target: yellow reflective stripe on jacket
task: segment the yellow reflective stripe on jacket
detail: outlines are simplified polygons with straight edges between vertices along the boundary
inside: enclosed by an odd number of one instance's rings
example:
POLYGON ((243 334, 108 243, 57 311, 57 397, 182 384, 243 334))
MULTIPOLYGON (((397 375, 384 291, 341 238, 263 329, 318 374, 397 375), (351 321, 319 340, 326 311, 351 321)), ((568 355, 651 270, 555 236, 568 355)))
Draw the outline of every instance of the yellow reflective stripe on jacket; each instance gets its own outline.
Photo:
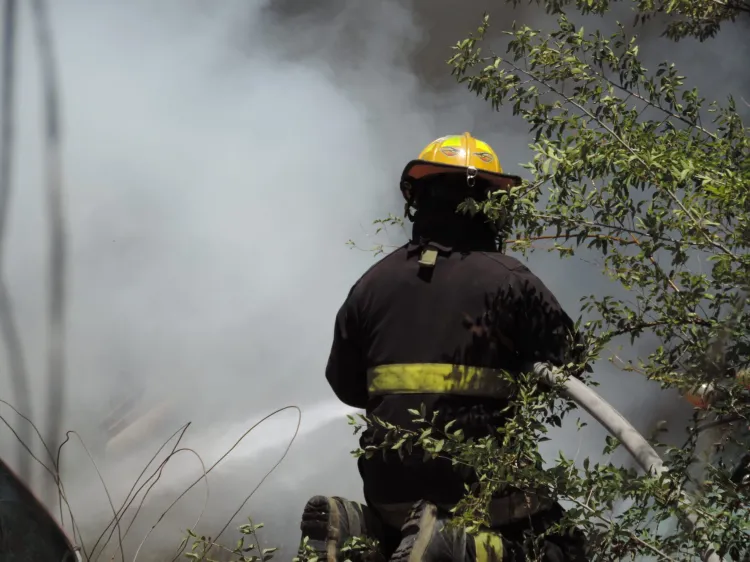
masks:
POLYGON ((452 394, 482 396, 502 398, 508 395, 508 383, 501 378, 502 370, 451 364, 427 363, 416 363, 412 364, 398 364, 382 365, 368 370, 368 392, 370 396, 389 394, 421 393, 432 394, 452 394))
POLYGON ((502 562, 504 554, 502 538, 497 533, 487 532, 478 532, 474 538, 475 542, 476 556, 476 562, 502 562))

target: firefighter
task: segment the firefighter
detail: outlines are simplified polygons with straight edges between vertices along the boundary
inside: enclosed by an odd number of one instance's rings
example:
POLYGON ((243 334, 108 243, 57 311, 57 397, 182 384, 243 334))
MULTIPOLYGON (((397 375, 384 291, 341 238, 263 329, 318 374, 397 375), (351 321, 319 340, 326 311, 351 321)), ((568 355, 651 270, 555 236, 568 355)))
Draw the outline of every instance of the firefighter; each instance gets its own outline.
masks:
MULTIPOLYGON (((481 201, 488 193, 516 186, 521 179, 504 173, 493 148, 468 133, 433 140, 403 171, 401 185, 413 231, 410 242, 379 261, 356 282, 336 316, 333 342, 325 376, 340 401, 401 427, 415 428, 409 410, 426 406, 428 419, 436 410, 441 421, 456 420, 454 429, 462 428, 466 436, 477 438, 492 434, 503 422, 502 409, 509 403, 497 371, 515 372, 530 362, 542 360, 559 366, 570 361, 575 347, 570 341, 575 325, 546 286, 521 262, 498 251, 500 229, 481 215, 458 213, 455 207, 469 196, 481 201)), ((491 503, 492 528, 477 536, 443 528, 449 509, 461 499, 473 475, 456 471, 449 460, 425 460, 418 450, 402 459, 394 452, 358 460, 366 505, 336 497, 315 496, 306 504, 300 529, 321 560, 339 560, 339 550, 348 537, 365 535, 377 539, 381 546, 380 560, 454 560, 477 561, 526 559, 522 545, 526 531, 542 532, 563 515, 562 507, 516 490, 491 503)), ((550 535, 544 544, 546 562, 585 560, 582 535, 576 530, 561 536, 550 535)), ((379 431, 369 427, 360 438, 362 447, 378 443, 379 431)))

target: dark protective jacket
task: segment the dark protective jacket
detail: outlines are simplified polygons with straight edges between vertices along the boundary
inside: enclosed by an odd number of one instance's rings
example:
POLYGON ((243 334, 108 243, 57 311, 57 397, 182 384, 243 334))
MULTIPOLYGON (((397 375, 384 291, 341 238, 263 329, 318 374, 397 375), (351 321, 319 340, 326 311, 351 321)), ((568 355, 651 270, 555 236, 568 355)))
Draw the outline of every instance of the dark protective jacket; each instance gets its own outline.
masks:
MULTIPOLYGON (((339 400, 353 407, 366 409, 366 413, 403 427, 413 427, 408 409, 419 409, 424 402, 429 415, 436 410, 440 412, 438 421, 458 420, 453 429, 462 428, 467 437, 485 437, 504 422, 501 410, 506 404, 495 368, 515 372, 530 361, 541 360, 560 365, 572 360, 569 336, 575 327, 554 296, 538 278, 518 260, 496 251, 458 251, 447 245, 411 242, 380 260, 357 281, 337 314, 332 348, 326 370, 326 377, 339 400), (437 249, 438 255, 434 268, 419 266, 424 248, 437 249)), ((448 460, 423 460, 423 454, 417 451, 401 460, 395 452, 385 457, 379 453, 367 460, 358 461, 367 502, 379 504, 411 502, 424 499, 437 503, 455 504, 465 494, 464 483, 471 481, 471 474, 457 472, 448 460)), ((360 437, 362 447, 376 443, 380 433, 369 429, 360 437)))

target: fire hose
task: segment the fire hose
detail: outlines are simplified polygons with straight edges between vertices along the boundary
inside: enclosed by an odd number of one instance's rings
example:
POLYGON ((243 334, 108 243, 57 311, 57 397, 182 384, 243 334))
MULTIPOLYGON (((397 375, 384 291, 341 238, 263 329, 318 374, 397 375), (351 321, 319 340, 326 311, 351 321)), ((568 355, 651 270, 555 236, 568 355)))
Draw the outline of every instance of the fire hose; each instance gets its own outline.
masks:
MULTIPOLYGON (((533 365, 534 372, 552 386, 562 384, 565 394, 591 415, 598 422, 614 436, 633 457, 647 474, 661 475, 666 469, 660 456, 646 439, 610 404, 590 387, 586 385, 580 380, 560 374, 546 364, 540 362, 533 365)), ((690 509, 691 499, 683 492, 683 504, 686 508, 686 518, 690 526, 697 529, 701 526, 696 513, 690 509)), ((713 546, 706 549, 702 557, 703 562, 722 562, 722 558, 717 553, 713 546)))

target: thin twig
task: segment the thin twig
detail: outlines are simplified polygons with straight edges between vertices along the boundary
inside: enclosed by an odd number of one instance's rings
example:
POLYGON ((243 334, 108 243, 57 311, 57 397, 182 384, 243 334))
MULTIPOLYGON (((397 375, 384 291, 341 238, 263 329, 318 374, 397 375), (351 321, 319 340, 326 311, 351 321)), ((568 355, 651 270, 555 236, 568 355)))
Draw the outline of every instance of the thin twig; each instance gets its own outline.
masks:
MULTIPOLYGON (((169 443, 173 438, 179 434, 178 438, 167 458, 168 459, 174 454, 190 424, 190 421, 176 431, 162 444, 136 479, 117 513, 117 515, 101 533, 93 547, 91 556, 93 557, 95 550, 109 528, 112 527, 106 541, 102 547, 102 553, 109 543, 114 532, 116 523, 121 520, 140 492, 149 482, 159 470, 159 468, 136 490, 136 486, 158 455, 169 443)), ((135 514, 123 536, 127 535, 138 513, 135 514)), ((148 490, 141 502, 141 506, 143 502, 148 494, 148 490)))
MULTIPOLYGON (((566 240, 578 237, 574 235, 561 234, 557 235, 552 235, 536 236, 525 238, 520 238, 512 239, 507 241, 508 244, 521 244, 534 241, 553 240, 564 238, 566 240)), ((628 245, 634 243, 619 237, 602 234, 588 234, 583 238, 590 239, 599 239, 617 242, 624 245, 628 245)))
MULTIPOLYGON (((204 505, 194 526, 195 527, 201 519, 208 503, 209 495, 209 486, 207 476, 208 472, 205 467, 205 464, 199 454, 192 449, 188 448, 182 448, 175 451, 175 454, 181 452, 192 452, 200 461, 203 473, 199 480, 205 480, 206 486, 206 495, 204 505)), ((133 558, 132 562, 136 562, 138 556, 143 546, 154 530, 166 515, 169 510, 184 494, 182 494, 159 518, 157 521, 151 528, 141 542, 138 547, 133 558)))
MULTIPOLYGON (((183 496, 187 494, 203 477, 205 477, 235 449, 244 438, 256 428, 267 420, 282 412, 291 409, 298 411, 299 420, 301 420, 302 412, 298 406, 286 406, 276 410, 265 416, 253 425, 246 431, 242 435, 227 452, 223 455, 207 470, 205 475, 194 482, 165 510, 159 520, 161 520, 183 496)), ((298 421, 297 429, 289 446, 280 460, 271 470, 261 482, 266 478, 285 457, 292 443, 296 437, 300 421, 298 421)), ((179 557, 180 553, 179 551, 171 561, 174 562, 179 557)), ((247 502, 250 496, 242 504, 247 502)), ((255 492, 256 488, 251 494, 255 492)))
MULTIPOLYGON (((645 541, 629 530, 628 535, 634 540, 643 546, 664 559, 673 562, 677 561, 662 551, 657 547, 645 541)), ((595 517, 611 526, 612 526, 612 522, 603 517, 598 513, 587 505, 575 498, 569 497, 568 499, 590 513, 595 517)))
MULTIPOLYGON (((622 225, 615 225, 580 219, 576 219, 564 218, 568 223, 577 226, 584 226, 607 229, 630 234, 635 234, 642 237, 648 237, 659 241, 680 244, 685 244, 693 246, 699 246, 699 244, 667 237, 659 236, 654 236, 646 232, 636 229, 626 227, 622 225)), ((543 219, 551 219, 558 220, 562 217, 542 213, 538 213, 533 216, 543 219)))
POLYGON ((634 92, 628 89, 624 86, 614 81, 602 73, 597 72, 593 67, 589 67, 594 74, 620 90, 627 93, 655 109, 659 110, 671 117, 677 119, 685 124, 698 130, 714 140, 718 140, 717 135, 703 128, 701 125, 682 116, 674 113, 670 109, 665 108, 649 99, 639 93, 634 92))
MULTIPOLYGON (((59 474, 55 470, 51 469, 33 453, 26 443, 4 417, 0 414, 0 420, 4 423, 19 442, 21 450, 26 452, 32 460, 36 461, 45 471, 49 473, 58 486, 61 494, 61 503, 64 503, 67 508, 70 517, 75 539, 75 533, 81 534, 77 526, 76 521, 74 517, 62 483, 59 478, 59 474)), ((25 421, 26 421, 39 438, 43 446, 50 457, 54 466, 55 460, 35 424, 27 417, 21 413, 13 406, 5 400, 0 399, 0 403, 4 404, 10 408, 25 421)), ((65 445, 67 440, 60 445, 65 445)), ((63 523, 61 513, 61 524, 63 523)))
POLYGON ((233 520, 258 489, 260 488, 265 481, 285 459, 299 432, 302 418, 301 411, 298 410, 298 418, 294 433, 287 446, 283 454, 279 459, 266 473, 260 481, 240 505, 218 534, 213 539, 217 541, 233 520))
MULTIPOLYGON (((73 540, 76 541, 76 534, 78 537, 78 542, 82 543, 83 538, 78 528, 70 506, 65 498, 66 496, 63 483, 61 479, 60 473, 61 457, 63 448, 69 441, 69 436, 66 435, 65 439, 59 445, 55 462, 56 471, 55 472, 55 481, 58 491, 58 495, 60 522, 61 525, 64 529, 63 499, 68 509, 68 513, 71 519, 71 524, 73 532, 73 540)), ((44 447, 47 448, 46 443, 42 440, 44 447)))
MULTIPOLYGON (((673 280, 666 275, 660 265, 656 262, 655 258, 650 254, 648 257, 652 264, 668 281, 668 282, 677 293, 681 292, 679 287, 675 284, 673 280)), ((635 235, 631 233, 633 240, 638 246, 640 248, 642 248, 641 244, 639 240, 635 235)))
MULTIPOLYGON (((95 470, 104 490, 115 518, 118 516, 108 488, 98 467, 80 435, 75 431, 67 431, 65 436, 75 435, 79 440, 83 448, 95 470)), ((117 524, 119 539, 120 550, 122 558, 122 562, 125 562, 125 557, 122 545, 122 536, 120 531, 119 520, 117 524)))
POLYGON ((5 424, 20 444, 23 451, 27 452, 31 459, 35 461, 40 465, 51 475, 55 478, 55 472, 51 469, 42 461, 35 455, 27 444, 19 435, 19 434, 10 424, 5 418, 4 416, 0 415, 0 421, 5 424))

